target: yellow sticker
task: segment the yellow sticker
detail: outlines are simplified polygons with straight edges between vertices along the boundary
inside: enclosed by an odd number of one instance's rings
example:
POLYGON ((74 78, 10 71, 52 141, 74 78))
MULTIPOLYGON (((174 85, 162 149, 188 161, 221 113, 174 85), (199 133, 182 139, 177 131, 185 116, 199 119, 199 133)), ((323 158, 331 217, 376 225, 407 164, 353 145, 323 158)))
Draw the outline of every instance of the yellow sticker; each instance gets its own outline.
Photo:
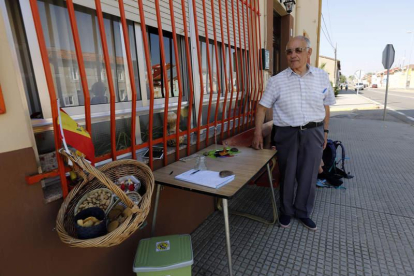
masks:
POLYGON ((162 242, 157 242, 156 245, 156 252, 165 251, 170 250, 170 242, 168 241, 160 241, 162 242))

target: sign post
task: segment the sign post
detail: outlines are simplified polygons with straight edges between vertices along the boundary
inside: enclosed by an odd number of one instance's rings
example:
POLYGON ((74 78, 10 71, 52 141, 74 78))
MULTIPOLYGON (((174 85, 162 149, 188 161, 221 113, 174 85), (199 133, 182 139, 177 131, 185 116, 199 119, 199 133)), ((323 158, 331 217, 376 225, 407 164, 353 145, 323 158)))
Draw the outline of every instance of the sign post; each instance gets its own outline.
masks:
POLYGON ((357 80, 357 95, 359 95, 359 86, 358 84, 361 83, 361 79, 364 74, 362 70, 359 70, 355 72, 354 76, 355 76, 357 80))
POLYGON ((387 69, 387 76, 386 87, 385 100, 384 107, 383 120, 385 121, 386 112, 387 100, 388 93, 389 77, 389 70, 391 67, 394 61, 395 56, 395 52, 394 48, 392 44, 387 44, 383 52, 382 61, 384 68, 387 69))

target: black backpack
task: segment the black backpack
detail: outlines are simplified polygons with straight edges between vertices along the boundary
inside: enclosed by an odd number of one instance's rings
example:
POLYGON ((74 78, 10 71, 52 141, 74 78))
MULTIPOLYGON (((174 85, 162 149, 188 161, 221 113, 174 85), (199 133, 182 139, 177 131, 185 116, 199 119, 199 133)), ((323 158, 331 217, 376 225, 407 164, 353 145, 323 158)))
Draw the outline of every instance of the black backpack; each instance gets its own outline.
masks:
POLYGON ((328 138, 326 147, 323 153, 323 157, 324 167, 323 165, 324 174, 329 177, 333 177, 337 179, 343 178, 350 179, 354 177, 348 172, 346 172, 345 165, 346 156, 345 149, 341 141, 334 141, 328 138), (341 158, 337 161, 337 150, 339 146, 341 149, 341 158), (341 162, 341 168, 338 167, 341 162))

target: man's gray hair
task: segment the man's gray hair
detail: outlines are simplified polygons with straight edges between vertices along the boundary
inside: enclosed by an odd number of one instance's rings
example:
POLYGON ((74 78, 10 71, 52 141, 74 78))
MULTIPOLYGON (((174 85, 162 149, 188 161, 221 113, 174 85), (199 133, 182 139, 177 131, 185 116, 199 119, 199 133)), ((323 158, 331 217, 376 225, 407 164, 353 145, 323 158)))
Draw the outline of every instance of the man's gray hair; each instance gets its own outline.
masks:
POLYGON ((309 39, 307 37, 303 36, 296 36, 293 38, 291 39, 298 39, 302 40, 306 43, 306 47, 311 48, 311 43, 309 39))
POLYGON ((305 41, 308 48, 311 48, 311 42, 310 41, 307 37, 303 36, 298 36, 305 41))

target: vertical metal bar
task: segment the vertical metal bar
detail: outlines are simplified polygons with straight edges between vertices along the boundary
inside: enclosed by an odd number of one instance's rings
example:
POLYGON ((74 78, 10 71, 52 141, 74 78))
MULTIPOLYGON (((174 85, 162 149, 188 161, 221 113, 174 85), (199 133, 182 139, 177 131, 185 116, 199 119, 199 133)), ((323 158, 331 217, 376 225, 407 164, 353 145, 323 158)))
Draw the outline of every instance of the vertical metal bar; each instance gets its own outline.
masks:
POLYGON ((239 69, 241 70, 240 74, 242 86, 240 101, 240 105, 238 115, 237 114, 238 120, 238 131, 240 131, 241 117, 242 106, 243 102, 245 89, 244 76, 244 72, 246 68, 243 57, 243 53, 241 40, 240 21, 240 15, 239 4, 239 0, 236 0, 237 8, 238 29, 239 37, 240 53, 240 57, 241 65, 239 69))
POLYGON ((169 84, 167 72, 166 68, 165 51, 163 37, 163 33, 161 19, 159 1, 161 0, 155 0, 155 4, 157 19, 158 31, 160 47, 161 57, 161 63, 162 63, 161 67, 163 72, 163 76, 165 85, 165 92, 166 92, 164 96, 165 97, 164 106, 164 112, 163 133, 163 140, 164 156, 163 163, 165 167, 167 164, 167 123, 168 114, 169 94, 169 84))
POLYGON ((156 222, 158 208, 159 202, 160 193, 162 186, 163 185, 158 184, 154 184, 157 186, 156 195, 154 206, 154 210, 152 223, 151 232, 151 236, 152 238, 155 234, 156 222))
POLYGON ((63 197, 65 198, 67 196, 68 192, 67 182, 63 160, 59 152, 60 146, 61 144, 59 134, 59 128, 57 122, 58 117, 58 113, 56 93, 54 85, 53 78, 49 62, 48 54, 46 46, 43 32, 39 13, 37 4, 37 0, 30 0, 30 2, 32 13, 40 50, 47 83, 50 100, 52 115, 54 135, 55 149, 61 183, 63 197))
POLYGON ((144 47, 144 48, 148 79, 150 91, 150 95, 149 118, 149 123, 148 128, 149 136, 148 140, 149 144, 149 164, 151 169, 153 169, 153 154, 152 150, 153 144, 153 121, 154 99, 154 89, 152 71, 150 56, 147 32, 146 30, 145 17, 142 0, 138 0, 139 13, 141 24, 140 22, 142 34, 144 47))
POLYGON ((130 43, 129 38, 128 27, 126 22, 124 6, 123 0, 118 0, 120 12, 122 27, 124 39, 126 53, 128 66, 128 70, 131 84, 132 94, 132 103, 131 126, 131 140, 132 158, 136 160, 136 152, 135 147, 136 141, 135 137, 136 125, 136 109, 137 93, 137 89, 135 83, 134 73, 131 56, 130 43))
POLYGON ((223 199, 222 204, 223 202, 223 212, 224 214, 225 228, 226 244, 228 260, 229 274, 231 276, 233 275, 232 266, 231 244, 230 235, 229 219, 228 210, 228 203, 227 199, 223 199))
MULTIPOLYGON (((173 35, 174 51, 176 64, 176 68, 179 90, 179 94, 177 111, 176 130, 176 161, 180 160, 179 159, 179 144, 180 133, 179 128, 181 113, 181 104, 183 91, 182 89, 181 68, 179 62, 178 46, 175 26, 175 22, 174 9, 173 0, 169 0, 170 12, 171 16, 172 31, 173 35)), ((183 14, 183 17, 185 17, 185 14, 183 14)), ((170 70, 173 70, 172 66, 170 70)), ((172 80, 173 82, 173 77, 172 80)))
POLYGON ((199 150, 200 146, 200 141, 201 123, 201 119, 203 100, 203 92, 202 90, 204 86, 203 85, 202 61, 201 59, 200 46, 199 36, 197 19, 196 4, 195 0, 192 0, 193 6, 194 26, 195 31, 196 35, 196 41, 197 55, 199 68, 200 82, 201 89, 200 96, 199 111, 197 121, 197 128, 196 126, 197 132, 197 142, 196 149, 199 150))
MULTIPOLYGON (((233 135, 235 134, 236 128, 235 124, 236 116, 236 111, 238 99, 239 99, 240 87, 241 80, 238 78, 240 78, 239 74, 238 57, 237 43, 236 34, 235 20, 234 11, 234 1, 232 0, 231 1, 232 9, 231 7, 232 13, 233 33, 234 42, 235 52, 236 73, 237 91, 237 92, 235 104, 233 110, 233 135)), ((240 46, 241 48, 241 43, 240 46)))
POLYGON ((258 100, 262 98, 261 97, 263 93, 263 68, 262 61, 263 63, 262 54, 261 48, 262 50, 261 39, 261 33, 260 14, 260 2, 258 1, 258 18, 259 24, 258 22, 259 28, 259 42, 260 48, 259 52, 260 56, 259 58, 260 62, 260 70, 261 74, 260 78, 261 80, 260 97, 258 100))
MULTIPOLYGON (((247 57, 248 55, 248 66, 249 72, 248 70, 249 80, 249 87, 247 95, 246 104, 247 111, 246 112, 246 122, 245 124, 243 119, 244 126, 243 124, 243 126, 247 128, 251 117, 251 106, 252 102, 253 86, 253 73, 254 75, 253 69, 252 56, 253 48, 251 43, 250 28, 251 24, 249 24, 249 9, 251 9, 251 7, 246 0, 244 4, 246 5, 246 14, 247 36, 249 51, 247 57)), ((245 22, 244 19, 243 22, 245 22)))
POLYGON ((258 10, 256 10, 256 0, 253 0, 254 4, 254 24, 251 25, 253 26, 255 31, 254 30, 255 36, 254 34, 255 39, 255 43, 256 51, 255 57, 257 66, 257 83, 255 99, 254 104, 254 113, 252 117, 253 122, 255 120, 255 116, 257 109, 258 99, 259 91, 260 93, 261 79, 259 73, 260 68, 259 59, 260 49, 258 49, 258 42, 259 44, 258 37, 258 33, 257 24, 256 24, 259 17, 258 16, 258 10))
MULTIPOLYGON (((203 10, 204 20, 205 32, 206 46, 207 60, 208 70, 210 89, 210 93, 207 118, 206 139, 205 143, 207 147, 208 146, 209 134, 209 121, 211 113, 211 107, 213 92, 213 82, 211 66, 210 60, 209 43, 208 33, 207 18, 205 0, 202 0, 203 10)), ((200 108, 199 112, 203 111, 202 110, 202 101, 200 101, 200 108)))
MULTIPOLYGON (((215 17, 214 0, 210 0, 211 4, 211 8, 213 27, 214 40, 215 50, 216 63, 217 73, 217 80, 218 88, 216 105, 214 121, 215 133, 216 135, 217 127, 217 120, 220 101, 222 88, 221 90, 221 77, 220 72, 221 66, 219 61, 219 57, 217 39, 216 32, 215 17)), ((224 46, 223 39, 222 37, 222 46, 224 46)), ((221 127, 223 130, 223 123, 221 127)))
MULTIPOLYGON (((226 10, 226 19, 228 44, 230 75, 230 82, 231 88, 230 86, 231 92, 229 105, 229 109, 227 117, 227 137, 229 134, 230 127, 231 109, 234 89, 232 88, 234 87, 233 80, 233 71, 231 59, 232 58, 231 49, 230 31, 229 24, 228 2, 225 0, 226 10)), ((221 1, 219 1, 219 5, 220 13, 222 15, 221 8, 221 1)), ((221 139, 223 140, 224 130, 223 128, 221 135, 221 139)), ((223 119, 225 116, 225 108, 223 108, 223 119)), ((226 95, 225 102, 226 104, 227 97, 227 92, 226 95)), ((222 16, 221 17, 220 15, 220 21, 222 18, 222 16)), ((228 87, 228 84, 226 84, 226 87, 228 87)), ((224 119, 223 121, 223 126, 224 124, 224 119)), ((224 104, 225 107, 227 105, 225 104, 224 104)))
POLYGON ((239 123, 239 130, 241 125, 242 130, 243 130, 245 122, 246 110, 250 86, 248 74, 249 66, 247 55, 246 36, 245 18, 244 7, 245 3, 241 0, 240 0, 241 2, 242 14, 243 28, 243 32, 244 52, 244 66, 243 75, 244 73, 243 79, 245 76, 244 96, 241 105, 242 110, 239 112, 243 112, 242 115, 242 120, 240 125, 239 123))
POLYGON ((85 109, 85 115, 86 129, 90 134, 92 133, 91 126, 90 98, 88 85, 87 81, 87 77, 85 71, 85 67, 82 52, 79 36, 75 13, 73 4, 72 0, 67 0, 66 2, 70 21, 73 38, 74 43, 76 52, 77 60, 81 78, 81 83, 84 97, 85 109))
MULTIPOLYGON (((255 8, 254 11, 255 17, 254 21, 253 26, 255 30, 255 39, 256 39, 255 43, 257 50, 257 52, 255 56, 257 59, 257 67, 258 65, 257 72, 257 89, 255 97, 255 103, 254 110, 253 121, 255 120, 255 116, 257 109, 261 84, 261 80, 259 72, 260 68, 260 61, 259 54, 261 57, 261 51, 259 48, 259 44, 257 22, 257 21, 259 17, 258 15, 259 13, 258 7, 256 10, 256 0, 253 0, 255 4, 255 8)), ((260 25, 260 20, 259 23, 260 25)))
POLYGON ((111 69, 111 62, 109 56, 108 48, 106 38, 105 29, 102 10, 100 0, 95 0, 96 11, 100 33, 101 41, 104 57, 105 65, 107 76, 110 95, 110 122, 111 128, 110 126, 111 132, 111 148, 112 160, 116 160, 116 132, 115 109, 115 97, 114 86, 111 69))
POLYGON ((188 73, 189 85, 189 100, 187 124, 187 155, 190 155, 191 135, 191 119, 192 115, 193 93, 194 93, 193 86, 192 71, 190 50, 188 34, 187 27, 187 23, 185 5, 185 0, 181 0, 183 19, 184 30, 185 36, 185 40, 186 56, 188 73))
POLYGON ((254 36, 253 23, 253 8, 251 0, 246 0, 247 14, 247 20, 249 43, 250 68, 250 74, 251 88, 249 100, 249 106, 248 119, 246 123, 247 128, 251 127, 250 126, 253 114, 253 107, 255 91, 256 87, 255 73, 255 52, 254 41, 255 43, 253 36, 254 36))
POLYGON ((250 4, 251 16, 249 24, 248 24, 250 29, 251 26, 252 33, 251 31, 252 49, 252 53, 251 54, 253 55, 252 62, 252 68, 254 76, 254 89, 252 92, 251 103, 251 107, 249 123, 248 125, 250 126, 252 121, 253 121, 254 111, 255 97, 257 92, 257 88, 256 63, 257 62, 256 41, 255 36, 257 32, 254 28, 255 24, 254 26, 253 20, 255 20, 255 5, 254 0, 253 1, 254 6, 252 8, 252 1, 250 1, 250 4))

